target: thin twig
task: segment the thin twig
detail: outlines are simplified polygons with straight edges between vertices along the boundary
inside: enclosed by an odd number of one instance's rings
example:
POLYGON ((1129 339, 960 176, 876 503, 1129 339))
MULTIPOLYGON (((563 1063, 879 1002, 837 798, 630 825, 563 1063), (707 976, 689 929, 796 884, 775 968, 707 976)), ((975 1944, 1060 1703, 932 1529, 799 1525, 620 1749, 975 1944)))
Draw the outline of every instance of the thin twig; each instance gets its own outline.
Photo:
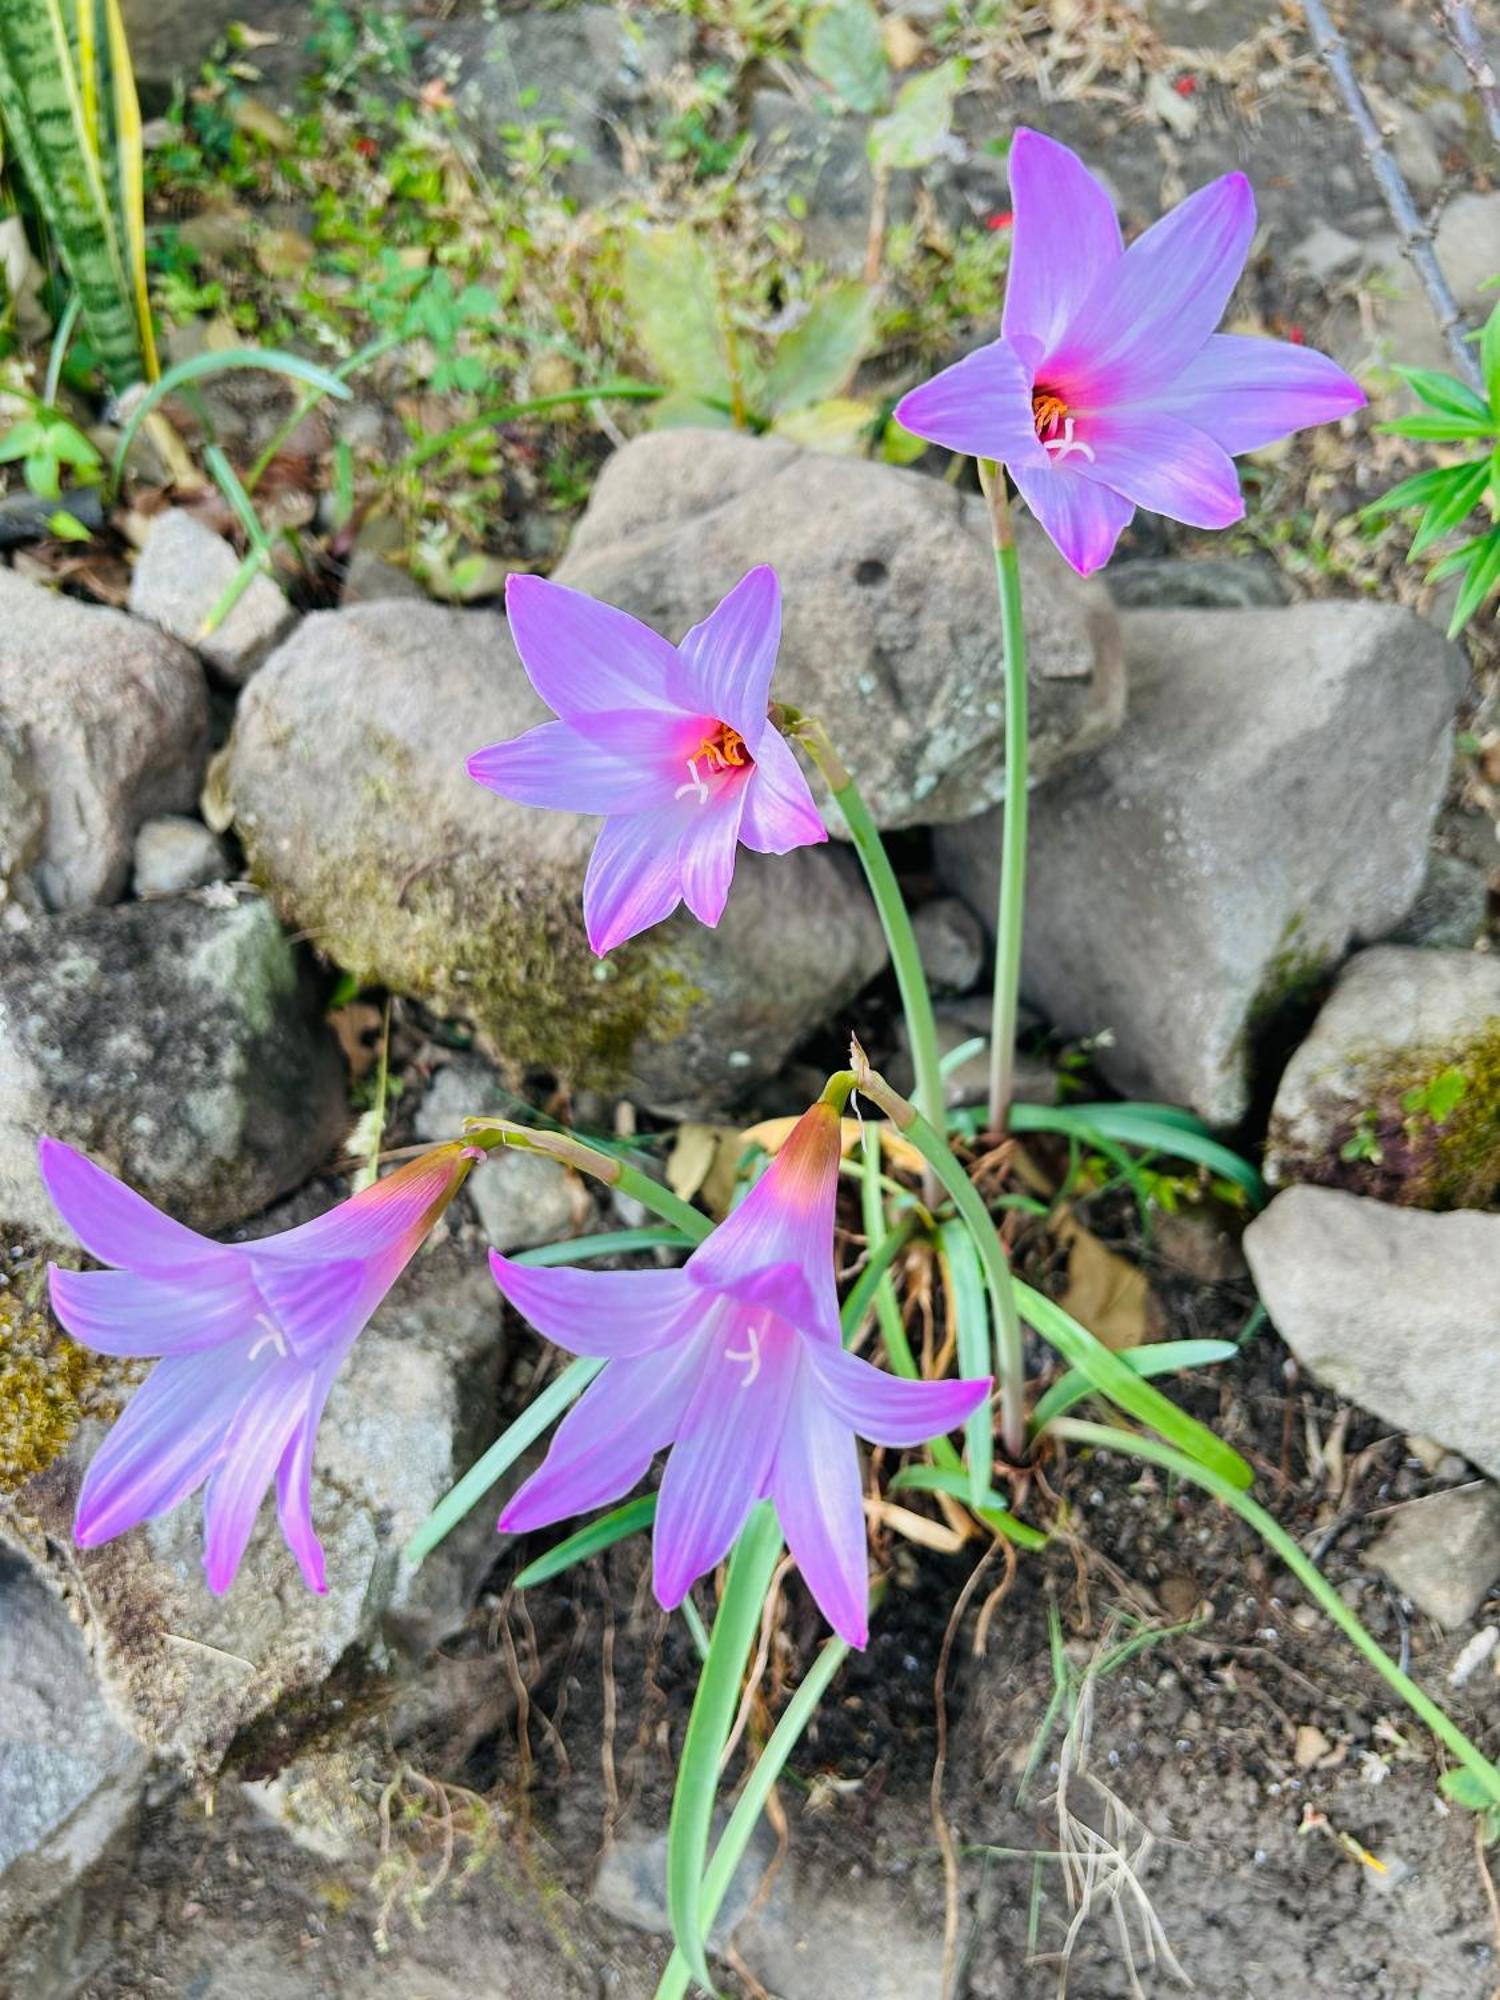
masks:
POLYGON ((1315 45, 1338 89, 1358 135, 1371 172, 1409 258, 1420 279, 1459 374, 1479 393, 1483 387, 1476 358, 1465 339, 1466 323, 1434 252, 1431 233, 1418 213, 1411 192, 1385 140, 1355 74, 1346 43, 1334 25, 1323 0, 1302 0, 1303 11, 1315 45))
POLYGON ((1469 0, 1442 0, 1441 15, 1447 36, 1469 73, 1493 142, 1500 147, 1500 82, 1484 44, 1469 0))

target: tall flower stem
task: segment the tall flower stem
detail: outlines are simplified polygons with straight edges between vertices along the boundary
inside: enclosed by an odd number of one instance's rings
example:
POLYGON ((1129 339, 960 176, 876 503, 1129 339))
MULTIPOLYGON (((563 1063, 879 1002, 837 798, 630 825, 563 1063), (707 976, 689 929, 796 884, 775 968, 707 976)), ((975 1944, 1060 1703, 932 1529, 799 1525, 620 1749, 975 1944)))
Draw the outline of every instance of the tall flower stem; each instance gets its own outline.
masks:
POLYGON ((990 1058, 989 1126, 996 1135, 1005 1133, 1013 1094, 1028 834, 1029 695, 1019 566, 1003 468, 982 459, 979 472, 990 506, 1002 630, 1005 741, 1002 834, 997 914, 990 1058))
MULTIPOLYGON (((944 1083, 933 1005, 911 920, 881 836, 854 780, 835 751, 824 725, 810 717, 789 718, 789 729, 810 753, 844 818, 863 869, 884 930, 900 994, 912 1058, 915 1102, 938 1132, 947 1129, 944 1083)), ((924 1196, 930 1206, 937 1196, 937 1181, 929 1171, 924 1177, 924 1196)))

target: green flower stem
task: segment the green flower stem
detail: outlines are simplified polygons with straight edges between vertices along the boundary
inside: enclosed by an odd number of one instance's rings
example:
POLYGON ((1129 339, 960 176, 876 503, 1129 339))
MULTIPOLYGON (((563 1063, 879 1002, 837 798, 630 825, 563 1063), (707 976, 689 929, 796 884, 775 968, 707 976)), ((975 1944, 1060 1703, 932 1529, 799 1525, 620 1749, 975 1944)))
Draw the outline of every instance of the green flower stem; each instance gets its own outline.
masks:
POLYGON ((981 1259, 995 1323, 997 1368, 1002 1440, 1008 1457, 1019 1463, 1026 1449, 1024 1344, 1013 1280, 1003 1246, 983 1202, 944 1139, 918 1111, 872 1071, 857 1045, 855 1054, 857 1089, 872 1099, 917 1146, 951 1197, 973 1236, 981 1259))
MULTIPOLYGON (((946 1127, 945 1087, 933 1005, 910 917, 879 831, 853 779, 833 748, 825 727, 810 718, 798 717, 791 727, 820 770, 845 821, 865 873, 888 944, 905 1017, 915 1080, 914 1099, 930 1122, 941 1131, 946 1127)), ((935 1198, 936 1186, 929 1175, 926 1191, 929 1203, 935 1198)))
MULTIPOLYGON (((700 1897, 700 1920, 705 1933, 710 1931, 772 1790, 816 1708, 850 1649, 845 1641, 830 1638, 784 1710, 750 1774, 722 1834, 702 1882, 700 1897)), ((680 1950, 674 1950, 656 1991, 656 2000, 684 2000, 692 1973, 680 1950)))
POLYGON ((720 1766, 749 1656, 775 1569, 782 1553, 782 1536, 773 1506, 763 1500, 752 1513, 731 1554, 724 1591, 713 1622, 708 1655, 704 1663, 682 1747, 668 1830, 667 1861, 668 1906, 676 1945, 693 1976, 711 1993, 713 1988, 706 1961, 703 1884, 714 1803, 718 1789, 720 1766))
POLYGON ((712 1232, 711 1219, 625 1160, 594 1148, 566 1133, 539 1130, 496 1118, 465 1120, 465 1140, 490 1152, 502 1147, 545 1154, 608 1185, 642 1204, 697 1245, 712 1232))
POLYGON ((1152 1463, 1171 1474, 1201 1486, 1245 1520, 1295 1576, 1315 1602, 1398 1695, 1467 1770, 1496 1807, 1500 1807, 1500 1773, 1448 1716, 1383 1650, 1289 1533, 1252 1497, 1195 1460, 1154 1439, 1108 1426, 1062 1417, 1052 1422, 1049 1435, 1152 1463))
POLYGON ((989 1125, 996 1135, 1006 1132, 1013 1091, 1028 837, 1029 691, 1019 566, 1003 468, 981 461, 981 478, 990 502, 1004 653, 1005 785, 997 915, 990 1060, 989 1125))

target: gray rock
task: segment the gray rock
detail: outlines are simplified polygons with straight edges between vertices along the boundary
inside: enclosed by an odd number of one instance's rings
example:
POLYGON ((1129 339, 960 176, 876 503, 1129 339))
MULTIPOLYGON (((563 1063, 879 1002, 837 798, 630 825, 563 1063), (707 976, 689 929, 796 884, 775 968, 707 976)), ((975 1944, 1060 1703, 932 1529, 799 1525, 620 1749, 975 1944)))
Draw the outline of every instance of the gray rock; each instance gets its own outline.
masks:
POLYGON ((395 564, 374 549, 356 548, 351 556, 340 593, 340 602, 343 606, 400 599, 419 601, 425 600, 427 593, 410 571, 395 564))
POLYGON ((392 602, 310 617, 255 677, 241 701, 228 764, 228 789, 251 868, 290 920, 349 971, 474 1021, 490 1050, 514 1065, 547 1067, 577 1082, 627 1083, 662 1111, 713 1110, 776 1070, 797 1039, 838 1013, 884 962, 883 937, 849 856, 822 847, 777 858, 742 853, 725 919, 710 933, 682 912, 599 963, 588 950, 581 923, 581 884, 598 823, 588 818, 517 806, 483 791, 465 774, 464 755, 545 718, 498 617, 392 602))
POLYGON ((919 955, 934 995, 966 994, 977 982, 984 968, 986 953, 985 933, 977 918, 957 896, 936 897, 918 906, 912 917, 919 955))
POLYGON ((33 871, 43 849, 46 827, 46 806, 32 779, 30 764, 18 738, 0 719, 0 907, 12 898, 21 907, 34 906, 38 900, 33 871))
MULTIPOLYGON (((971 1107, 987 1102, 989 1083, 989 1040, 992 1022, 992 997, 988 992, 963 998, 938 1001, 933 1008, 940 1056, 949 1057, 962 1047, 975 1042, 984 1044, 947 1069, 945 1077, 945 1099, 951 1108, 971 1107)), ((1058 1075, 1042 1058, 1018 1050, 1013 1077, 1013 1095, 1017 1101, 1051 1106, 1057 1103, 1058 1075)), ((892 1078, 901 1089, 910 1090, 914 1077, 904 1019, 897 1027, 899 1054, 892 1078)))
MULTIPOLYGON (((628 1827, 617 1834, 600 1861, 591 1899, 611 1916, 651 1935, 670 1936, 672 1928, 666 1893, 667 1833, 628 1827)), ((722 1950, 750 1909, 765 1871, 775 1858, 775 1850, 762 1825, 753 1836, 731 1882, 709 1937, 714 1948, 722 1950)))
MULTIPOLYGON (((573 1236, 581 1232, 594 1210, 580 1177, 557 1161, 536 1154, 500 1150, 473 1171, 466 1185, 487 1244, 504 1254, 573 1236)), ((511 1115, 514 1109, 490 1065, 474 1057, 460 1057, 441 1067, 424 1096, 415 1121, 418 1137, 439 1141, 463 1136, 465 1119, 490 1114, 511 1115)))
MULTIPOLYGON (((1256 1030, 1286 1004, 1304 996, 1355 940, 1386 933, 1409 909, 1421 881, 1430 829, 1447 777, 1452 716, 1463 675, 1462 660, 1417 616, 1398 607, 1315 601, 1280 610, 1126 613, 1122 620, 1132 701, 1124 729, 1093 758, 1040 787, 1034 797, 1023 982, 1026 992, 1065 1034, 1113 1033, 1097 1061, 1124 1094, 1189 1105, 1215 1125, 1233 1125, 1248 1107, 1256 1030)), ((999 839, 995 814, 937 833, 938 872, 983 918, 994 908, 999 839)))
POLYGON ((342 1066, 334 1039, 321 1020, 315 992, 268 906, 256 899, 215 907, 194 899, 165 899, 48 919, 0 940, 0 1218, 50 1241, 68 1240, 36 1175, 35 1144, 43 1131, 79 1147, 188 1225, 208 1230, 240 1220, 302 1181, 333 1146, 346 1118, 342 1066))
POLYGON ((1500 1477, 1500 1380, 1493 1363, 1500 1336, 1500 1216, 1464 1211, 1442 1214, 1402 1208, 1333 1189, 1303 1185, 1281 1191, 1245 1233, 1244 1250, 1272 1323, 1298 1359, 1331 1388, 1404 1432, 1430 1437, 1459 1452, 1491 1477, 1500 1477))
MULTIPOLYGON (((1493 304, 1493 295, 1481 289, 1496 269, 1496 245, 1500 240, 1500 189, 1483 193, 1464 191, 1445 206, 1434 233, 1433 249, 1462 312, 1474 327, 1482 324, 1493 304)), ((1380 347, 1391 361, 1453 373, 1455 364, 1416 274, 1402 254, 1399 242, 1393 236, 1372 247, 1372 261, 1381 264, 1389 281, 1372 303, 1381 338, 1380 347)))
POLYGON ((1365 247, 1359 240, 1320 218, 1290 254, 1289 262, 1292 269, 1303 273, 1321 284, 1357 266, 1365 254, 1365 247))
POLYGON ((296 621, 296 612, 270 577, 259 573, 215 629, 205 635, 205 622, 240 569, 240 559, 225 540, 185 510, 171 509, 157 518, 131 575, 129 610, 195 650, 220 678, 235 686, 242 685, 296 621))
POLYGON ((1389 943, 1419 946, 1432 949, 1470 949, 1487 927, 1488 889, 1485 871, 1461 856, 1432 853, 1415 903, 1400 925, 1387 937, 1389 943))
POLYGON ((1249 558, 1165 558, 1124 561, 1109 569, 1106 581, 1115 604, 1126 609, 1200 608, 1213 610, 1284 606, 1288 593, 1274 565, 1249 558))
POLYGON ((305 0, 259 0, 248 10, 244 0, 123 0, 123 12, 135 75, 148 105, 166 104, 174 83, 193 84, 202 62, 235 22, 249 18, 259 34, 279 38, 256 48, 251 59, 257 69, 279 85, 311 67, 306 51, 309 17, 305 0))
MULTIPOLYGON (((238 1730, 279 1700, 315 1690, 351 1646, 372 1644, 388 1629, 424 1640, 452 1614, 459 1595, 447 1544, 412 1576, 397 1561, 404 1543, 492 1434, 502 1341, 500 1300, 482 1260, 452 1242, 434 1242, 420 1254, 373 1317, 332 1387, 318 1437, 312 1492, 312 1514, 327 1556, 328 1590, 322 1597, 307 1591, 281 1536, 273 1503, 264 1504, 240 1573, 224 1597, 211 1596, 203 1579, 201 1501, 197 1498, 95 1550, 69 1552, 65 1560, 81 1573, 80 1614, 113 1708, 137 1742, 184 1765, 210 1770, 238 1730)), ((43 1571, 64 1559, 77 1481, 102 1432, 92 1421, 78 1432, 66 1455, 0 1509, 0 1522, 43 1571)), ((493 1559, 493 1517, 472 1517, 484 1563, 493 1559)), ((303 1217, 305 1202, 290 1216, 264 1218, 275 1229, 303 1217)))
POLYGON ((0 1537, 0 1941, 66 1892, 98 1856, 134 1810, 145 1781, 148 1757, 114 1717, 101 1693, 81 1634, 61 1600, 0 1537))
POLYGON ((54 909, 71 909, 118 898, 129 881, 133 839, 140 822, 154 814, 189 808, 196 797, 208 746, 207 692, 201 668, 191 653, 154 629, 116 610, 80 604, 0 569, 0 757, 22 772, 29 803, 0 802, 0 867, 17 897, 54 909))
MULTIPOLYGON (((676 641, 757 562, 775 566, 783 589, 783 634, 775 696, 824 719, 848 759, 877 824, 889 828, 962 819, 1002 797, 1004 736, 999 633, 985 504, 921 473, 810 452, 784 441, 732 433, 674 429, 635 439, 606 464, 556 579, 620 606, 676 641)), ((1081 583, 1029 521, 1019 522, 1033 679, 1031 754, 1035 771, 1044 774, 1103 742, 1119 726, 1124 698, 1116 617, 1101 586, 1081 583)))
POLYGON ((940 2000, 944 1991, 942 1930, 896 1882, 845 1873, 839 1881, 814 1880, 792 1866, 768 1905, 742 1926, 736 1947, 758 1981, 782 2000, 826 2000, 833 1995, 859 1995, 861 2000, 940 2000))
POLYGON ((1405 1597, 1447 1629, 1462 1627, 1474 1617, 1500 1573, 1500 1492, 1488 1483, 1441 1492, 1402 1504, 1392 1512, 1378 1540, 1362 1560, 1386 1576, 1405 1597))
POLYGON ((1351 958, 1308 1035, 1287 1066, 1274 1100, 1264 1170, 1272 1184, 1308 1179, 1425 1207, 1485 1206, 1500 1183, 1500 959, 1467 951, 1438 951, 1384 944, 1351 958), (1454 1106, 1439 1104, 1440 1117, 1407 1095, 1428 1088, 1453 1070, 1463 1079, 1454 1106), (1340 1157, 1352 1145, 1356 1157, 1340 1157))
POLYGON ((227 854, 221 839, 199 820, 183 815, 167 815, 145 821, 137 833, 134 856, 133 893, 140 898, 178 894, 229 878, 230 870, 227 854))

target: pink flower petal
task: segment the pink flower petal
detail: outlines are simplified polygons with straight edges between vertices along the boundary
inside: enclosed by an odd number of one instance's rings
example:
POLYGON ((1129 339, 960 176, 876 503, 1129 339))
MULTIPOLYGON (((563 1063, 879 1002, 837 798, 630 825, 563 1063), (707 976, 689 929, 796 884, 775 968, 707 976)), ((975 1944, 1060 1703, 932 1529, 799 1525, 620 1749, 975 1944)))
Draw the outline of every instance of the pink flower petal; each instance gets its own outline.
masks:
POLYGON ((704 1342, 690 1335, 663 1352, 632 1360, 611 1362, 558 1427, 543 1466, 524 1483, 504 1509, 498 1525, 501 1532, 522 1533, 612 1502, 643 1479, 652 1459, 677 1433, 700 1372, 704 1342))
POLYGON ((1230 174, 1191 195, 1132 243, 1119 261, 1097 276, 1057 347, 1040 365, 1038 381, 1063 395, 1074 411, 1095 412, 1141 397, 1173 380, 1214 332, 1242 270, 1255 228, 1255 203, 1248 183, 1242 174, 1230 174))
POLYGON ((574 1354, 630 1359, 674 1343, 703 1311, 701 1301, 684 1270, 593 1271, 568 1268, 544 1269, 515 1262, 492 1250, 489 1259, 495 1282, 506 1298, 544 1337, 574 1354))
POLYGON ((656 811, 606 819, 592 854, 584 883, 583 904, 585 925, 592 950, 600 957, 671 914, 683 897, 678 855, 686 810, 679 801, 656 811))
POLYGON ((796 1387, 771 1476, 771 1493, 786 1540, 813 1598, 833 1629, 851 1645, 863 1649, 868 1639, 868 1552, 858 1456, 851 1430, 825 1406, 805 1372, 796 1387))
MULTIPOLYGON (((484 787, 519 804, 580 813, 632 813, 660 805, 683 774, 678 753, 684 732, 681 718, 650 711, 620 719, 636 726, 631 733, 639 737, 645 724, 654 750, 650 756, 634 759, 561 720, 542 724, 519 737, 475 752, 467 761, 468 774, 484 787)), ((683 759, 700 738, 692 731, 683 759)))
POLYGON ((678 649, 690 677, 697 704, 707 714, 734 727, 754 756, 767 729, 767 710, 781 632, 780 586, 774 569, 765 564, 751 569, 704 620, 690 629, 678 649))
POLYGON ((250 1324, 260 1303, 246 1261, 242 1258, 193 1281, 141 1277, 127 1270, 77 1272, 49 1265, 49 1283, 53 1309, 70 1336, 99 1353, 121 1356, 186 1354, 219 1344, 250 1324))
POLYGON ((711 928, 719 923, 732 885, 744 802, 750 780, 741 778, 725 783, 690 815, 679 844, 679 871, 684 903, 698 921, 711 928))
POLYGON ((1243 517, 1246 510, 1232 459, 1210 437, 1179 418, 1154 412, 1114 412, 1088 420, 1087 436, 1095 457, 1077 464, 1078 476, 1123 496, 1130 502, 1180 521, 1205 528, 1222 528, 1243 517))
POLYGON ((1124 247, 1110 195, 1070 149, 1032 129, 1017 128, 1010 147, 1008 167, 1014 214, 1011 256, 1001 328, 1007 339, 1034 338, 1045 353, 1057 345, 1096 278, 1119 261, 1124 247))
POLYGON ((979 348, 903 397, 894 410, 897 421, 916 435, 948 449, 1012 465, 1044 463, 1046 456, 1037 437, 1032 410, 1032 372, 1010 343, 1002 339, 979 348))
POLYGON ((732 1213, 690 1257, 686 1270, 696 1282, 732 1294, 748 1275, 789 1265, 806 1276, 806 1311, 812 1312, 811 1322, 798 1318, 799 1331, 838 1344, 838 1311, 832 1253, 840 1142, 839 1119, 830 1106, 820 1102, 805 1113, 765 1172, 732 1213))
POLYGON ((955 1430, 991 1394, 990 1378, 913 1382, 898 1378, 841 1349, 808 1349, 808 1360, 817 1391, 837 1421, 871 1442, 892 1446, 913 1446, 955 1430))
POLYGON ((101 1262, 118 1265, 147 1276, 167 1277, 189 1275, 220 1265, 227 1255, 221 1246, 175 1222, 72 1147, 46 1136, 37 1145, 40 1175, 57 1210, 88 1252, 101 1262))
POLYGON ((298 1565, 308 1589, 318 1594, 327 1594, 325 1554, 313 1524, 311 1508, 311 1481, 316 1435, 335 1370, 322 1371, 310 1387, 306 1412, 298 1423, 284 1451, 277 1472, 277 1509, 283 1536, 298 1565))
POLYGON ((739 838, 742 844, 758 852, 781 855, 800 846, 827 841, 828 833, 805 776, 788 742, 774 729, 767 729, 755 754, 755 767, 745 784, 739 838))
POLYGON ((380 1261, 390 1283, 415 1251, 465 1179, 473 1160, 463 1141, 457 1140, 434 1146, 350 1198, 296 1228, 244 1246, 243 1253, 255 1261, 267 1255, 279 1263, 293 1259, 356 1258, 380 1261))
POLYGON ((1133 503, 1104 486, 1089 482, 1073 469, 1073 460, 1054 464, 1050 459, 1044 467, 1012 466, 1012 476, 1030 511, 1062 555, 1079 574, 1088 576, 1108 562, 1119 536, 1134 514, 1133 503))
POLYGON ((1147 401, 1148 410, 1181 418, 1209 435, 1230 455, 1257 449, 1305 427, 1337 419, 1364 405, 1366 399, 1358 383, 1327 356, 1300 345, 1260 337, 1214 334, 1174 380, 1151 393, 1147 401))
POLYGON ((83 1547, 97 1546, 141 1522, 172 1510, 201 1484, 222 1456, 226 1432, 241 1402, 270 1368, 269 1352, 256 1364, 228 1365, 218 1349, 160 1361, 112 1428, 86 1471, 77 1506, 74 1539, 83 1547))
POLYGON ((299 1425, 305 1420, 313 1378, 309 1371, 289 1359, 279 1360, 241 1404, 226 1436, 222 1458, 208 1480, 204 1505, 205 1524, 204 1565, 208 1588, 219 1596, 232 1584, 254 1527, 259 1508, 299 1425))
POLYGON ((713 1568, 730 1549, 754 1504, 764 1493, 786 1417, 801 1344, 790 1332, 768 1334, 757 1349, 758 1365, 730 1354, 727 1344, 710 1347, 698 1368, 696 1383, 662 1479, 654 1535, 654 1589, 662 1608, 674 1609, 697 1578, 713 1568))
POLYGON ((532 684, 559 717, 569 721, 593 711, 647 707, 670 710, 683 708, 684 675, 677 649, 637 619, 583 593, 534 576, 513 575, 506 580, 506 607, 512 636, 532 684))
POLYGON ((706 1294, 750 1311, 735 1313, 729 1345, 744 1348, 750 1327, 760 1328, 768 1312, 796 1328, 819 1332, 825 1312, 802 1264, 784 1261, 753 1268, 714 1259, 691 1259, 683 1272, 700 1297, 706 1294))

